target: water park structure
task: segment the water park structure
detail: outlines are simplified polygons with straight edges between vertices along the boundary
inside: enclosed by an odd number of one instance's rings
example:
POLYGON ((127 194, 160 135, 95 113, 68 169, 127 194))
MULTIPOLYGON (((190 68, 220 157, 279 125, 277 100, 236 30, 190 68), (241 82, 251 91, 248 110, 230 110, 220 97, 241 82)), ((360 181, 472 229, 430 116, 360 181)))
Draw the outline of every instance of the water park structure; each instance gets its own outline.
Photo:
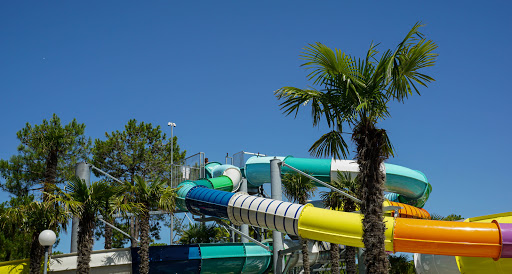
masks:
MULTIPOLYGON (((355 161, 255 155, 239 166, 214 162, 204 163, 199 180, 183 180, 178 185, 177 211, 192 213, 200 221, 216 221, 221 224, 227 222, 240 227, 240 231, 226 224, 226 226, 242 236, 242 243, 229 243, 178 245, 151 248, 151 272, 159 273, 266 273, 272 270, 276 273, 282 273, 301 265, 300 255, 293 240, 298 236, 312 240, 310 261, 320 267, 329 261, 326 243, 345 245, 363 248, 361 214, 354 212, 342 212, 308 204, 303 205, 282 201, 281 176, 288 173, 302 172, 313 177, 320 186, 337 179, 338 172, 346 172, 354 176, 358 173, 359 167, 355 161), (272 241, 259 241, 248 236, 248 226, 274 231, 272 241), (271 184, 271 197, 266 197, 258 191, 265 184, 271 184), (283 233, 290 238, 283 241, 283 233)), ((462 222, 430 220, 430 214, 423 208, 432 191, 432 187, 422 172, 404 167, 386 163, 381 168, 386 175, 386 201, 384 205, 386 230, 385 248, 390 253, 400 252, 415 253, 414 258, 417 273, 512 273, 512 213, 510 212, 466 219, 462 222)), ((137 273, 138 259, 136 249, 101 250, 93 254, 92 266, 96 273, 137 273)), ((50 269, 56 273, 72 273, 76 255, 54 255, 50 269)), ((0 263, 0 272, 7 269, 23 269, 23 262, 15 264, 0 263)))

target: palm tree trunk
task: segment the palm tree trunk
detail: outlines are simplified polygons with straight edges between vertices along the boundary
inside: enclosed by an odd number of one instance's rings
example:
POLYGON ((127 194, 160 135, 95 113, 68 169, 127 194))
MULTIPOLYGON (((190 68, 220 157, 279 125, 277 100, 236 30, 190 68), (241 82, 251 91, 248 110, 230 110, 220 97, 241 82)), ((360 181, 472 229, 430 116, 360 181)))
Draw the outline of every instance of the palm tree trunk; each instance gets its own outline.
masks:
POLYGON ((40 232, 34 232, 32 235, 31 247, 30 254, 30 265, 29 263, 30 274, 39 274, 41 270, 42 261, 42 257, 44 254, 44 249, 40 244, 38 239, 39 233, 40 232))
MULTIPOLYGON (((347 274, 356 274, 357 269, 356 264, 355 256, 356 252, 356 248, 354 247, 349 246, 345 246, 345 256, 344 256, 346 271, 347 274)), ((356 210, 356 206, 355 202, 350 199, 344 197, 343 202, 343 210, 346 212, 352 212, 356 210)))
MULTIPOLYGON (((113 231, 111 227, 107 225, 105 225, 104 232, 105 243, 104 244, 104 249, 111 249, 112 247, 112 243, 113 231)), ((115 225, 111 219, 111 222, 108 223, 115 225)))
POLYGON ((385 130, 376 128, 374 123, 368 120, 364 120, 354 129, 353 138, 357 146, 357 156, 356 156, 360 171, 359 176, 359 181, 361 185, 361 196, 362 200, 361 211, 364 215, 363 220, 363 242, 366 249, 366 255, 365 262, 368 273, 387 273, 389 264, 385 250, 385 225, 383 221, 383 216, 382 205, 384 198, 383 188, 385 177, 380 168, 387 156, 387 143, 385 130))
POLYGON ((78 248, 77 269, 77 273, 85 274, 90 272, 90 267, 91 255, 93 243, 93 233, 95 224, 93 215, 85 214, 81 216, 79 223, 78 240, 78 248))
POLYGON ((137 243, 132 239, 136 239, 135 232, 135 220, 134 216, 131 216, 129 221, 130 227, 130 236, 131 248, 133 248, 137 247, 137 243))
POLYGON ((338 244, 331 243, 330 246, 331 266, 331 273, 336 274, 340 274, 340 262, 339 264, 340 258, 340 249, 338 244))
POLYGON ((140 217, 140 224, 139 222, 141 239, 139 252, 140 260, 140 264, 139 273, 144 274, 149 274, 149 244, 150 240, 149 235, 149 211, 144 211, 140 217))
POLYGON ((130 219, 130 225, 131 247, 134 248, 138 246, 138 242, 133 239, 139 239, 139 224, 140 220, 136 217, 135 216, 131 216, 130 219))
POLYGON ((302 246, 303 263, 304 273, 305 274, 309 274, 311 273, 310 270, 309 255, 308 246, 308 240, 303 238, 299 237, 300 242, 302 246))
POLYGON ((356 247, 346 246, 345 249, 345 257, 344 255, 346 269, 346 273, 349 274, 355 274, 357 273, 356 260, 355 258, 356 254, 356 247))
MULTIPOLYGON (((105 224, 104 227, 104 238, 105 242, 104 245, 104 249, 112 249, 113 235, 113 230, 110 226, 105 224)), ((105 221, 115 226, 115 220, 113 217, 109 216, 103 216, 105 217, 105 221)))

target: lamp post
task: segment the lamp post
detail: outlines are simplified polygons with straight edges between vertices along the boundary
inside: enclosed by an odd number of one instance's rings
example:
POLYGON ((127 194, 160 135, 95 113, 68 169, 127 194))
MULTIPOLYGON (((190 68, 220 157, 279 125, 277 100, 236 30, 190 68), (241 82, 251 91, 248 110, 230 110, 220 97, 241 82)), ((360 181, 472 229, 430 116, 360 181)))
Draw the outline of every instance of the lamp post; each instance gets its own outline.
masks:
POLYGON ((48 258, 49 247, 53 245, 55 243, 56 239, 56 234, 51 230, 45 230, 40 233, 38 238, 39 242, 45 249, 45 253, 44 272, 42 273, 46 274, 47 272, 48 258))
POLYGON ((176 127, 176 124, 172 122, 168 122, 168 126, 172 127, 171 128, 171 188, 173 184, 173 145, 174 147, 173 138, 173 128, 176 127))
MULTIPOLYGON (((173 128, 176 127, 176 124, 172 122, 168 122, 168 126, 172 127, 171 128, 171 170, 170 174, 171 178, 171 187, 173 187, 173 149, 174 145, 173 138, 173 128)), ((170 245, 173 245, 173 237, 174 221, 174 217, 172 213, 171 212, 170 219, 170 245)))

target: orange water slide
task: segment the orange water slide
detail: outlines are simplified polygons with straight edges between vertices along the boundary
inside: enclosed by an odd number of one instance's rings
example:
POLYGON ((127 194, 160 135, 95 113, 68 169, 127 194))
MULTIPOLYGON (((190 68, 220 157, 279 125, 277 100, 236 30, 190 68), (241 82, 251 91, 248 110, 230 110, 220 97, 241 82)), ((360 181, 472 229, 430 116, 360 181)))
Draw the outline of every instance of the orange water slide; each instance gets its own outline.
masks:
POLYGON ((500 258, 502 246, 501 239, 500 227, 497 222, 489 223, 473 223, 446 221, 407 219, 397 218, 395 221, 393 237, 394 247, 394 252, 405 252, 444 255, 451 255, 475 257, 490 257, 496 259, 500 258))
MULTIPOLYGON (((386 225, 385 242, 386 250, 396 252, 405 252, 444 255, 476 257, 486 257, 496 259, 503 257, 507 258, 511 255, 502 254, 502 250, 508 247, 508 241, 502 239, 501 225, 495 221, 491 223, 477 223, 442 221, 403 218, 383 217, 386 225)), ((299 236, 306 238, 359 247, 363 247, 362 238, 362 214, 335 211, 309 206, 305 206, 299 218, 298 227, 299 236)), ((503 234, 505 238, 510 237, 503 234)), ((505 226, 510 224, 500 224, 505 226)))

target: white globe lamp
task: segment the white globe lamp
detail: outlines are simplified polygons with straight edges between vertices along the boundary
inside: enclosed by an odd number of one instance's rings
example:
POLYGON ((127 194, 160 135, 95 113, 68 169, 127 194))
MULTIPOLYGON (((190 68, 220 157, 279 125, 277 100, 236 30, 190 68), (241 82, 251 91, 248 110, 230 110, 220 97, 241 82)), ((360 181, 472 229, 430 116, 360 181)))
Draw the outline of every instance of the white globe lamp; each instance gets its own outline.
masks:
POLYGON ((51 230, 43 230, 39 235, 39 243, 43 246, 52 246, 56 241, 56 234, 51 230))
POLYGON ((51 230, 45 230, 40 233, 38 238, 39 242, 45 249, 45 255, 44 272, 42 273, 47 274, 48 256, 49 247, 53 245, 56 241, 56 234, 51 230))

